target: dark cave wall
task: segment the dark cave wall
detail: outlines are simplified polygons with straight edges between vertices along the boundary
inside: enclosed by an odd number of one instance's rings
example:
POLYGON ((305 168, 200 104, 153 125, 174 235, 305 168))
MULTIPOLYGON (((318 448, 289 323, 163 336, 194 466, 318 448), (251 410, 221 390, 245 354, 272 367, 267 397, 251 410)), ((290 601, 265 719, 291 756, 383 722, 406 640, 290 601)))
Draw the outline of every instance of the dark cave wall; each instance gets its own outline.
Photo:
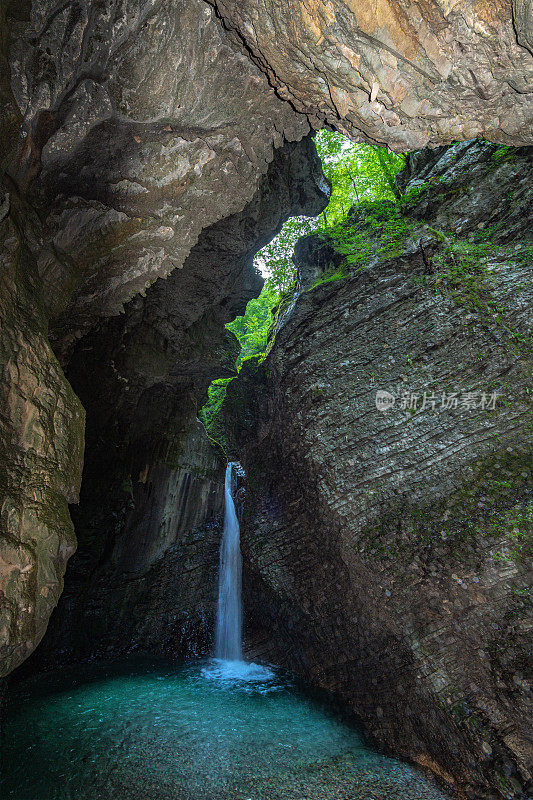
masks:
POLYGON ((216 602, 219 545, 223 512, 223 462, 207 438, 201 424, 191 422, 180 453, 173 465, 156 460, 131 478, 120 483, 113 472, 88 479, 88 488, 82 491, 80 506, 71 510, 78 537, 78 548, 67 567, 64 590, 42 643, 16 674, 21 675, 91 658, 114 658, 138 652, 177 660, 209 654, 211 648, 216 602))
POLYGON ((327 203, 326 186, 311 138, 279 148, 253 200, 242 211, 205 230, 181 269, 156 282, 145 295, 129 302, 123 314, 104 323, 82 339, 74 349, 65 373, 87 412, 85 468, 79 505, 71 508, 79 546, 67 569, 64 591, 46 637, 27 667, 29 671, 69 660, 137 651, 182 657, 209 653, 213 628, 225 463, 220 452, 211 445, 196 415, 213 378, 233 375, 239 348, 235 337, 223 325, 244 311, 247 300, 259 293, 263 281, 253 268, 254 253, 276 233, 290 214, 318 214, 327 203))
MULTIPOLYGON (((98 337, 105 319, 115 318, 119 338, 123 305, 142 297, 157 279, 180 271, 203 231, 242 210, 254 197, 276 149, 326 122, 356 139, 385 142, 399 150, 483 134, 503 143, 518 144, 530 139, 530 95, 526 79, 531 66, 529 13, 522 2, 381 2, 374 6, 336 1, 295 3, 288 11, 265 0, 248 0, 244 3, 173 0, 102 0, 5 0, 0 9, 0 257, 3 267, 0 287, 2 398, 0 417, 1 564, 0 627, 1 674, 7 673, 36 647, 60 592, 66 562, 75 545, 67 504, 78 499, 82 463, 83 411, 60 371, 86 335, 98 337)), ((166 370, 157 342, 138 330, 145 369, 166 370)), ((198 335, 205 335, 212 320, 198 323, 198 335)), ((159 385, 157 402, 172 404, 159 385)), ((214 276, 195 290, 204 292, 214 276)))
MULTIPOLYGON (((67 503, 77 502, 82 471, 84 412, 62 373, 82 336, 99 336, 106 319, 112 319, 113 337, 124 335, 118 314, 130 299, 141 299, 136 311, 142 315, 142 298, 156 279, 179 270, 178 292, 182 294, 176 327, 189 330, 179 346, 190 361, 185 368, 182 402, 174 394, 180 377, 158 381, 168 368, 156 335, 137 323, 139 370, 155 373, 156 389, 147 386, 138 410, 139 426, 145 422, 141 403, 161 405, 162 426, 173 416, 179 425, 189 425, 194 404, 188 375, 198 372, 197 386, 219 372, 220 355, 215 353, 222 321, 259 287, 252 274, 243 275, 239 289, 227 266, 197 278, 183 264, 204 229, 239 213, 256 194, 275 152, 287 141, 298 141, 310 130, 307 119, 279 100, 258 68, 229 40, 209 7, 202 2, 50 3, 2 3, 0 43, 1 163, 0 209, 1 313, 0 507, 1 515, 0 674, 6 674, 30 653, 42 636, 62 588, 65 566, 76 545, 67 503), (228 282, 227 309, 208 311, 219 302, 218 285, 228 282), (194 330, 183 307, 193 298, 190 316, 197 323, 194 330)), ((94 407, 124 401, 106 370, 114 371, 100 343, 103 365, 85 378, 101 391, 101 401, 82 398, 101 423, 107 413, 94 407)), ((144 450, 150 452, 152 431, 147 430, 144 450)), ((166 325, 173 328, 172 312, 166 308, 166 325)), ((101 435, 118 432, 110 424, 101 435)), ((80 347, 93 348, 89 339, 80 347)))

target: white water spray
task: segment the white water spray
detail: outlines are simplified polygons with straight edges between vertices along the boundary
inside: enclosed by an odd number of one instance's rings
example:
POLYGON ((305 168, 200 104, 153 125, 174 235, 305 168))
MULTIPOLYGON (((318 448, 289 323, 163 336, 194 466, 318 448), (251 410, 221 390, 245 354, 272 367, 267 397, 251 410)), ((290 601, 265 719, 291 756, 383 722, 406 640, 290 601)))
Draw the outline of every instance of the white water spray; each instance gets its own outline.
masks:
POLYGON ((240 549, 240 530, 232 491, 234 486, 234 463, 228 463, 225 476, 225 512, 223 533, 220 552, 219 594, 218 598, 215 657, 227 661, 242 661, 242 604, 241 597, 242 559, 240 549))

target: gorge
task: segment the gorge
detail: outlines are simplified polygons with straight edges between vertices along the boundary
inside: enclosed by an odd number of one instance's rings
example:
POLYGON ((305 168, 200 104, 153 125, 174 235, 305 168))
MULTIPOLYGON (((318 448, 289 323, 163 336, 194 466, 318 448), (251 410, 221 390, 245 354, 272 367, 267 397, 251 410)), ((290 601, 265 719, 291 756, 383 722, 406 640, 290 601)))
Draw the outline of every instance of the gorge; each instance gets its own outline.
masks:
MULTIPOLYGON (((532 133, 533 14, 525 0, 299 0, 282 4, 264 0, 8 0, 0 8, 0 683, 10 774, 5 785, 15 798, 58 797, 228 798, 419 797, 528 800, 533 794, 531 699, 531 535, 533 531, 531 425, 533 198, 532 133), (203 674, 216 647, 216 616, 227 463, 243 465, 241 537, 244 659, 267 666, 252 691, 203 674), (290 277, 264 322, 264 342, 245 361, 231 324, 263 290, 255 258, 291 218, 311 219, 284 267, 290 277), (343 171, 351 199, 343 207, 319 144, 322 135, 342 136, 337 162, 355 141, 407 154, 377 200, 361 190, 361 175, 343 171), (34 725, 36 764, 67 759, 68 736, 54 743, 54 708, 95 757, 93 767, 37 774, 29 786, 21 763, 34 725), (180 738, 192 697, 205 721, 231 728, 232 713, 243 723, 210 765, 207 729, 188 729, 205 781, 197 784, 182 765, 191 757, 180 738), (282 751, 272 732, 301 726, 303 762, 282 751), (98 732, 98 709, 108 691, 108 729, 98 732), (265 750, 246 733, 246 719, 264 732, 265 750), (68 697, 86 705, 89 735, 68 697), (366 778, 350 759, 356 751, 370 764, 366 778), (136 721, 122 714, 137 698, 142 711, 136 721), (112 747, 113 714, 122 730, 112 747), (232 779, 231 751, 241 744, 232 779)), ((392 163, 386 150, 373 150, 377 162, 392 163)))

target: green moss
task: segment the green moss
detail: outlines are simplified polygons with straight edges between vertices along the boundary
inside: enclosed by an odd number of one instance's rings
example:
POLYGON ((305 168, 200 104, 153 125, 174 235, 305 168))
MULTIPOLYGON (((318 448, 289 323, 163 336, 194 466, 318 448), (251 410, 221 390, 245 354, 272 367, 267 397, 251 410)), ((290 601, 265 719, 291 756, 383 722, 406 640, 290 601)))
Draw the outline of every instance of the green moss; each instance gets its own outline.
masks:
POLYGON ((417 506, 408 499, 396 503, 381 515, 380 521, 363 532, 361 546, 377 558, 391 560, 399 571, 414 557, 423 553, 429 557, 432 553, 439 558, 436 549, 445 548, 449 559, 461 562, 475 562, 479 556, 485 556, 488 544, 494 548, 492 559, 527 564, 533 555, 533 507, 528 500, 528 492, 533 483, 533 459, 530 453, 509 453, 508 450, 476 463, 476 471, 459 489, 428 507, 417 506))
MULTIPOLYGON (((465 182, 442 175, 418 186, 396 201, 362 202, 353 207, 345 219, 327 228, 325 233, 312 233, 313 241, 308 245, 309 257, 317 271, 322 269, 323 273, 307 291, 312 291, 324 284, 339 281, 370 264, 374 265, 413 252, 424 233, 429 232, 436 239, 432 261, 434 272, 417 268, 413 280, 426 288, 432 288, 475 316, 490 333, 497 333, 498 341, 512 349, 513 356, 533 353, 533 342, 514 328, 506 309, 500 306, 494 294, 491 273, 498 264, 526 264, 533 258, 533 245, 524 242, 509 244, 497 243, 498 235, 503 239, 507 209, 505 205, 502 222, 475 231, 466 239, 433 228, 410 214, 424 196, 445 192, 446 198, 465 193, 465 182)), ((278 323, 295 297, 292 288, 279 298, 266 338, 266 346, 258 359, 260 363, 272 348, 278 323)), ((220 441, 223 433, 214 429, 217 424, 217 403, 214 397, 211 402, 214 411, 206 410, 204 421, 211 434, 220 441)), ((515 157, 515 148, 497 148, 490 157, 492 164, 500 164, 515 157)))
POLYGON ((347 271, 345 266, 336 269, 332 268, 330 270, 326 270, 321 277, 314 282, 310 288, 311 290, 318 286, 328 283, 340 280, 347 277, 348 275, 347 271))
POLYGON ((530 337, 521 334, 515 330, 506 318, 507 314, 499 305, 492 292, 487 266, 489 262, 501 262, 512 261, 521 263, 523 259, 530 259, 533 255, 533 248, 530 244, 521 245, 520 253, 511 245, 497 245, 492 240, 493 228, 478 232, 472 239, 459 239, 449 235, 441 235, 442 246, 436 254, 433 262, 437 269, 435 284, 436 290, 453 300, 455 304, 475 313, 482 323, 490 330, 497 328, 505 332, 508 342, 517 354, 529 353, 533 352, 533 343, 530 337))
POLYGON ((249 425, 253 427, 256 421, 256 411, 253 407, 252 401, 255 387, 263 382, 259 374, 265 357, 263 353, 243 360, 238 376, 230 379, 220 379, 213 382, 208 391, 208 401, 198 414, 213 444, 220 447, 225 455, 233 450, 233 434, 238 435, 239 431, 249 425))
POLYGON ((269 327, 267 335, 267 345, 265 355, 266 356, 271 349, 274 342, 275 335, 278 325, 279 320, 282 318, 284 313, 286 312, 294 298, 295 286, 292 286, 281 294, 277 305, 272 310, 272 320, 269 327))
POLYGON ((222 404, 225 398, 228 385, 232 379, 219 379, 212 382, 208 389, 208 398, 206 404, 203 406, 198 415, 204 426, 210 439, 223 446, 224 436, 224 427, 221 420, 221 410, 222 404))
POLYGON ((404 251, 406 239, 416 231, 416 224, 404 215, 402 203, 394 203, 387 200, 373 203, 362 203, 343 221, 328 231, 331 243, 335 250, 345 256, 347 268, 362 267, 370 258, 385 260, 398 256, 404 251))
POLYGON ((502 164, 509 161, 513 160, 516 152, 516 148, 510 147, 502 146, 495 151, 491 156, 491 164, 493 168, 498 168, 502 164))
POLYGON ((404 207, 407 207, 414 203, 432 186, 434 182, 440 181, 441 180, 436 178, 431 180, 414 187, 404 194, 402 198, 402 203, 404 207))

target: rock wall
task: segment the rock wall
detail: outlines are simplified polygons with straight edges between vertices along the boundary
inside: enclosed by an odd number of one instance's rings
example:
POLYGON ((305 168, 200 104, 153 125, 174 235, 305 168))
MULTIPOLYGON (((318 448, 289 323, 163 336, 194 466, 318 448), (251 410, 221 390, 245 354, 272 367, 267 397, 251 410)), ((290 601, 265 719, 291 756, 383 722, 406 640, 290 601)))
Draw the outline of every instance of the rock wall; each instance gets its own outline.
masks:
POLYGON ((0 305, 2 334, 0 341, 0 676, 8 673, 30 653, 44 634, 50 613, 56 604, 62 589, 65 563, 75 549, 75 537, 67 503, 77 502, 81 479, 83 449, 84 410, 65 378, 46 336, 47 327, 34 277, 25 267, 25 253, 16 226, 9 219, 0 224, 0 305))
POLYGON ((7 4, 9 62, 12 92, 22 117, 16 152, 6 172, 39 212, 43 230, 33 254, 55 315, 61 315, 60 300, 71 302, 64 323, 70 336, 76 336, 99 315, 109 316, 121 311, 123 303, 182 265, 203 228, 242 209, 253 197, 276 148, 285 140, 297 140, 310 130, 307 120, 278 99, 258 69, 227 38, 210 7, 200 0, 182 0, 110 2, 34 0, 31 4, 7 4))
POLYGON ((20 216, 27 214, 29 237, 33 233, 34 213, 17 195, 5 191, 4 170, 12 158, 21 116, 10 88, 4 4, 0 12, 0 376, 0 676, 8 672, 29 654, 44 633, 49 615, 60 594, 65 561, 75 548, 75 538, 66 503, 77 499, 80 484, 83 448, 83 409, 67 383, 46 338, 47 318, 41 304, 39 281, 33 269, 27 241, 21 234, 20 216))
POLYGON ((521 797, 531 792, 531 696, 528 672, 531 635, 528 583, 533 525, 531 458, 531 253, 531 150, 509 151, 474 142, 411 156, 402 182, 411 193, 400 214, 385 204, 353 211, 347 226, 353 238, 345 279, 326 280, 344 262, 335 239, 315 235, 298 243, 297 256, 303 289, 291 311, 280 309, 277 336, 263 364, 250 363, 229 386, 223 408, 230 451, 244 463, 249 483, 242 536, 247 634, 251 651, 283 664, 338 699, 359 715, 371 736, 384 747, 430 769, 466 798, 521 797), (377 391, 388 392, 380 409, 376 406, 377 391))
POLYGON ((91 658, 114 658, 137 652, 179 660, 208 654, 211 650, 216 602, 219 545, 224 501, 223 484, 224 464, 208 440, 200 423, 192 425, 173 466, 157 460, 132 480, 112 484, 116 493, 113 499, 107 487, 100 485, 101 510, 96 508, 96 498, 86 492, 73 516, 79 540, 78 551, 68 564, 64 590, 41 645, 22 667, 24 672, 56 668, 59 663, 77 662, 91 658))
POLYGON ((279 148, 252 201, 240 212, 206 229, 181 269, 156 282, 144 296, 129 301, 122 316, 102 322, 75 347, 65 372, 87 412, 86 453, 80 504, 72 509, 79 549, 67 568, 65 590, 42 645, 27 666, 28 671, 93 656, 112 656, 137 651, 182 657, 209 654, 214 626, 220 530, 223 502, 225 461, 221 452, 212 446, 196 416, 213 378, 234 375, 239 344, 223 325, 243 311, 248 300, 259 293, 263 282, 253 265, 254 253, 276 233, 288 216, 298 213, 317 214, 327 204, 326 186, 313 142, 309 138, 279 148))
MULTIPOLYGON (((66 381, 56 356, 80 392, 89 384, 83 403, 89 405, 90 449, 97 448, 92 465, 101 457, 101 479, 108 477, 105 438, 111 433, 111 454, 119 432, 125 436, 134 410, 146 441, 155 435, 144 422, 148 408, 161 415, 159 430, 172 417, 190 423, 194 392, 231 362, 231 345, 222 355, 221 328, 231 312, 261 288, 242 252, 243 231, 227 229, 226 256, 202 271, 186 260, 201 234, 223 219, 234 218, 255 198, 276 151, 310 131, 308 120, 278 98, 261 71, 231 42, 210 7, 200 0, 189 2, 9 2, 0 9, 0 223, 2 274, 0 290, 2 397, 0 424, 1 593, 0 674, 7 673, 35 648, 60 593, 66 561, 76 546, 67 504, 78 498, 83 456, 83 409, 66 381), (153 297, 163 335, 148 324, 142 298, 154 281, 174 271, 179 274, 165 300, 153 297), (135 364, 114 366, 112 340, 136 336, 128 358, 139 358, 135 400, 127 401, 127 376, 135 372, 135 364), (167 329, 177 328, 174 345, 187 357, 180 400, 178 367, 169 379, 169 354, 158 350, 171 336, 167 329), (88 365, 95 348, 100 350, 91 375, 88 365), (117 315, 132 298, 134 305, 123 318, 117 315), (192 392, 190 375, 195 369, 198 377, 192 392), (112 404, 127 407, 121 415, 112 404), (229 268, 234 255, 236 273, 229 268)), ((258 239, 280 221, 285 194, 278 203, 278 220, 271 216, 258 239)), ((164 449, 163 437, 151 443, 164 449)), ((211 248, 205 234, 201 247, 211 248)), ((261 223, 248 219, 251 229, 261 223)))
MULTIPOLYGON (((85 350, 99 349, 107 319, 116 338, 124 336, 122 309, 131 301, 142 316, 143 296, 158 279, 181 272, 185 285, 191 265, 184 267, 203 232, 238 213, 255 197, 276 151, 325 122, 353 136, 405 149, 483 134, 500 142, 519 144, 530 139, 531 14, 523 0, 453 2, 385 0, 373 4, 337 1, 276 4, 267 0, 205 2, 201 0, 5 0, 0 10, 0 229, 3 400, 0 419, 1 559, 1 675, 13 668, 38 643, 59 593, 65 564, 75 545, 66 503, 77 499, 80 484, 83 412, 60 372, 85 350)), ((134 323, 141 371, 167 374, 168 365, 144 326, 134 323)), ((168 419, 179 402, 160 379, 142 402, 160 403, 162 418, 168 419)), ((223 277, 217 263, 207 281, 185 290, 213 298, 212 287, 223 277)), ((205 317, 195 332, 207 343, 220 322, 205 317)), ((197 359, 197 373, 208 372, 197 359)))
POLYGON ((228 27, 232 29, 267 75, 279 94, 311 118, 327 122, 352 137, 385 143, 400 151, 480 136, 506 144, 531 143, 531 96, 533 21, 529 4, 523 0, 381 0, 371 3, 360 0, 296 0, 283 5, 273 0, 210 0, 228 27))

